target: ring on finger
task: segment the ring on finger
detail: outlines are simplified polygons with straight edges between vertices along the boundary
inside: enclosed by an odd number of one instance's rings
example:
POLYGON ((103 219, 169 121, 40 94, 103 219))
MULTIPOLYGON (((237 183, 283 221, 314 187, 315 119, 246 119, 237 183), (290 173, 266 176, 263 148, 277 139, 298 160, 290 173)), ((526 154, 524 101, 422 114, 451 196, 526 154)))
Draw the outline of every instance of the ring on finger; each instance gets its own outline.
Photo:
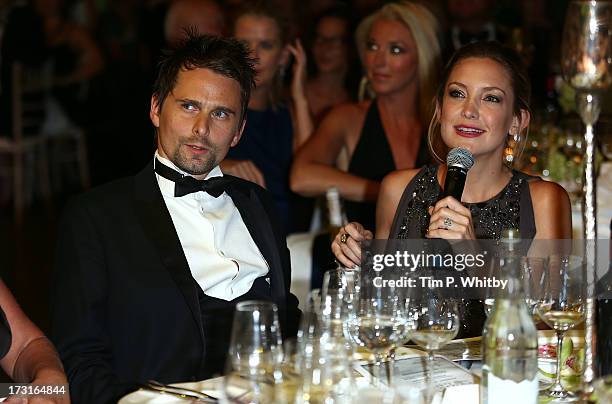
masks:
POLYGON ((346 244, 347 242, 349 237, 350 237, 348 233, 343 233, 340 237, 340 241, 342 244, 346 244))
POLYGON ((444 226, 447 230, 451 228, 453 226, 453 222, 451 218, 447 217, 445 217, 443 221, 444 226))

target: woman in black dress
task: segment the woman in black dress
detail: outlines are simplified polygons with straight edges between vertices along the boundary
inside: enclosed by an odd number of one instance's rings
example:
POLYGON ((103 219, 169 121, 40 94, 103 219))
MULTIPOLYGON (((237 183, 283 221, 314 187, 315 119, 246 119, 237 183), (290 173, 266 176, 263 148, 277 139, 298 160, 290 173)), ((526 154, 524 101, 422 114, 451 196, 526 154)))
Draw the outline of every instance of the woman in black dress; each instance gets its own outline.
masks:
MULTIPOLYGON (((376 239, 418 239, 422 238, 471 240, 478 239, 499 239, 504 229, 519 229, 522 239, 571 239, 571 210, 568 195, 561 186, 514 170, 508 164, 509 138, 518 139, 526 134, 530 118, 529 103, 530 84, 518 54, 494 41, 467 45, 456 53, 444 71, 442 85, 436 95, 436 110, 428 131, 428 143, 431 152, 439 164, 427 165, 423 168, 393 172, 383 180, 377 206, 376 239), (467 175, 461 201, 449 196, 438 201, 447 171, 446 156, 450 149, 458 147, 468 149, 474 157, 474 164, 467 175)), ((352 267, 360 264, 361 254, 360 241, 373 238, 373 233, 354 221, 343 227, 332 243, 332 249, 337 259, 345 266, 352 267)), ((465 301, 461 337, 481 334, 484 315, 480 301, 465 301)))
MULTIPOLYGON (((526 175, 511 168, 507 158, 510 138, 525 138, 530 118, 529 100, 530 88, 528 77, 519 57, 514 51, 495 42, 482 42, 466 46, 455 54, 445 69, 442 84, 436 95, 436 110, 428 131, 428 146, 439 164, 416 169, 396 171, 384 178, 377 204, 376 239, 420 238, 461 239, 499 239, 503 228, 519 228, 522 238, 549 239, 571 238, 571 211, 569 199, 565 190, 557 184, 526 175), (447 170, 445 162, 448 151, 456 147, 466 148, 473 154, 475 161, 467 176, 461 202, 450 196, 437 201, 447 170)), ((349 267, 359 264, 361 253, 359 242, 374 235, 358 223, 351 223, 340 230, 331 247, 340 262, 349 267)))

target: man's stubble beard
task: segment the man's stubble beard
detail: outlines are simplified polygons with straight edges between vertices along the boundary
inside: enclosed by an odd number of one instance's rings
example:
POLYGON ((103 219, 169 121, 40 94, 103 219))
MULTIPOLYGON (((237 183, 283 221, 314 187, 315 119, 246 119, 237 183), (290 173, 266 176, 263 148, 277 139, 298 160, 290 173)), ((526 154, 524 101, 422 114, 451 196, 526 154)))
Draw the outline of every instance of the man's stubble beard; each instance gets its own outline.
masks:
POLYGON ((174 153, 172 162, 180 169, 192 175, 204 175, 209 173, 217 164, 216 151, 209 147, 207 150, 206 156, 201 159, 188 158, 181 154, 180 147, 174 153))

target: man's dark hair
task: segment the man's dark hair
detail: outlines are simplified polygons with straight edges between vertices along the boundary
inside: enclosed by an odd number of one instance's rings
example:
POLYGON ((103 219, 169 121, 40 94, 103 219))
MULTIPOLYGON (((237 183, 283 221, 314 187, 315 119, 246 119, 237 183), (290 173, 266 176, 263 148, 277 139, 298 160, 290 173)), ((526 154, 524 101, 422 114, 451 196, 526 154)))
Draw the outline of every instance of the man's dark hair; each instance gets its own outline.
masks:
POLYGON ((251 91, 255 84, 254 59, 250 58, 248 48, 242 43, 232 38, 226 38, 209 35, 199 35, 196 30, 190 28, 185 31, 184 39, 173 49, 165 51, 158 65, 158 74, 153 87, 153 94, 157 100, 160 111, 165 100, 175 87, 179 72, 183 70, 191 70, 201 68, 209 69, 216 73, 237 81, 241 90, 241 119, 245 117, 251 91))

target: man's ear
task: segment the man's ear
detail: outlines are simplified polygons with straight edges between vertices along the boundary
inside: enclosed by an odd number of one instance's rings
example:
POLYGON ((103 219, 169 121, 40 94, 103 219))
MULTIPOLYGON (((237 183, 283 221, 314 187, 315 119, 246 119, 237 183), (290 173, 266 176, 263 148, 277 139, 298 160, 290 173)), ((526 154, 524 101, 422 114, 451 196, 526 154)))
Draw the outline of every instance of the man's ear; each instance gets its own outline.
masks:
POLYGON ((149 115, 151 120, 153 124, 156 128, 159 128, 159 117, 161 112, 159 106, 158 99, 154 94, 151 98, 150 107, 150 111, 149 115))
POLYGON ((246 123, 246 119, 247 118, 243 119, 242 123, 239 129, 235 134, 230 145, 230 147, 233 147, 237 145, 242 136, 246 123))

